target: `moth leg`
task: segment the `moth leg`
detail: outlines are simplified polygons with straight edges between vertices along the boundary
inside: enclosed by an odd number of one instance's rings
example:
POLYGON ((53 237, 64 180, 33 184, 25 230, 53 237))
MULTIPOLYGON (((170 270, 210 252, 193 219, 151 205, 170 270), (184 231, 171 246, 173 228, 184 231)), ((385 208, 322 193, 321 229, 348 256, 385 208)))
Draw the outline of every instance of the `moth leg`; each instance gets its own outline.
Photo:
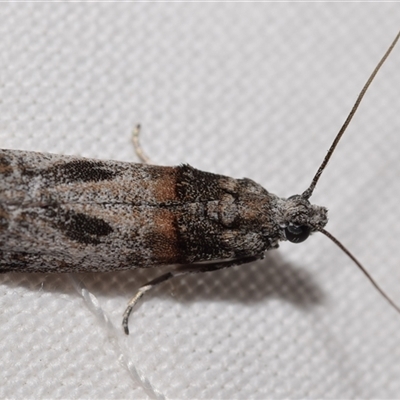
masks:
POLYGON ((208 272, 230 267, 254 261, 262 258, 262 254, 257 256, 251 256, 236 260, 231 260, 208 264, 195 264, 179 266, 175 269, 152 280, 140 287, 134 297, 129 301, 126 309, 123 314, 123 319, 122 324, 125 334, 129 335, 128 321, 131 313, 134 307, 143 296, 148 291, 161 283, 176 277, 193 273, 208 272))
POLYGON ((132 139, 135 152, 141 161, 145 164, 151 164, 150 158, 145 154, 141 146, 139 138, 141 127, 139 123, 135 128, 132 135, 132 139))
POLYGON ((139 288, 135 296, 129 301, 126 309, 123 315, 123 319, 122 324, 126 335, 129 335, 129 331, 128 324, 129 317, 134 307, 139 300, 145 293, 159 284, 177 276, 184 275, 190 273, 190 271, 173 270, 150 281, 144 285, 139 288))

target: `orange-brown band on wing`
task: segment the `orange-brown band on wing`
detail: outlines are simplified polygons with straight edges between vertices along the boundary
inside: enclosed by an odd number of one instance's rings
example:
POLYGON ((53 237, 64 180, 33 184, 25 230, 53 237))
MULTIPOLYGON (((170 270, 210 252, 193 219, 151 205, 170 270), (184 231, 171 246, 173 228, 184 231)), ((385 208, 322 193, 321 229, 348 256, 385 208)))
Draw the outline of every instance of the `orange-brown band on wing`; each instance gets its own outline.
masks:
POLYGON ((178 238, 176 222, 176 211, 165 209, 154 210, 152 227, 146 235, 146 240, 152 252, 152 259, 157 260, 161 264, 171 264, 179 262, 180 257, 180 253, 178 245, 178 238))
POLYGON ((158 170, 156 169, 153 177, 152 184, 152 188, 156 202, 161 204, 171 202, 175 202, 179 201, 176 188, 177 180, 177 167, 167 168, 163 167, 158 170))

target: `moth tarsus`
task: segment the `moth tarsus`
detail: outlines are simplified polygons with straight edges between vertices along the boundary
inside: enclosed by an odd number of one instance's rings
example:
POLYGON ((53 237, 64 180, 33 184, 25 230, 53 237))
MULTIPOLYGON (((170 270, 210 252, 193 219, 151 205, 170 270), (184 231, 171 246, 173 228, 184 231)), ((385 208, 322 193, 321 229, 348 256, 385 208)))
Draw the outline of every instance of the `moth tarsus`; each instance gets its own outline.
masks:
POLYGON ((199 266, 187 265, 179 266, 172 270, 148 282, 140 287, 134 297, 129 301, 126 309, 123 315, 123 319, 122 323, 124 331, 129 336, 129 330, 128 323, 130 314, 137 303, 143 296, 147 292, 159 284, 178 276, 186 275, 191 273, 208 272, 214 271, 251 262, 255 261, 263 257, 261 256, 256 256, 254 257, 250 257, 239 260, 226 261, 217 263, 198 265, 199 266))
POLYGON ((140 135, 141 125, 139 124, 138 123, 133 131, 132 137, 132 141, 135 151, 136 154, 141 161, 145 164, 149 164, 151 163, 150 158, 146 155, 141 146, 139 137, 140 135))
POLYGON ((123 317, 123 328, 127 335, 129 315, 137 302, 148 290, 178 275, 213 271, 255 261, 263 257, 265 252, 278 247, 280 241, 303 242, 314 232, 321 232, 335 243, 351 258, 395 309, 400 312, 398 307, 377 284, 352 254, 324 228, 328 221, 326 208, 311 204, 309 200, 317 183, 333 152, 376 74, 399 39, 400 31, 369 78, 307 190, 300 194, 281 199, 250 179, 237 179, 201 171, 186 165, 171 167, 149 165, 149 159, 143 151, 139 140, 140 124, 133 131, 133 141, 136 153, 143 164, 96 160, 67 156, 12 150, 0 150, 0 272, 105 272, 138 268, 153 268, 164 265, 176 265, 169 272, 143 285, 129 302, 123 317))

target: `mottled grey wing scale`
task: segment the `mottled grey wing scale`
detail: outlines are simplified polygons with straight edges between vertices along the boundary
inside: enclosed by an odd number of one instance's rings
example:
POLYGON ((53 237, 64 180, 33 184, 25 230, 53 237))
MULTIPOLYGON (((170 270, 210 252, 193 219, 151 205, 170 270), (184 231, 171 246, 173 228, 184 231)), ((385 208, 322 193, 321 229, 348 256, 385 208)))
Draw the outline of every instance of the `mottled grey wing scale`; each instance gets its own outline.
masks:
MULTIPOLYGON (((11 150, 0 150, 0 271, 38 272, 105 271, 170 264, 184 264, 203 261, 240 258, 262 253, 266 248, 261 236, 249 238, 241 215, 239 193, 249 191, 257 196, 256 201, 260 202, 260 195, 268 202, 267 192, 258 185, 248 180, 238 180, 196 170, 190 166, 164 167, 113 161, 104 161, 49 154, 11 150)), ((246 215, 246 223, 259 219, 259 215, 246 215)), ((258 211, 263 205, 257 204, 258 211)))

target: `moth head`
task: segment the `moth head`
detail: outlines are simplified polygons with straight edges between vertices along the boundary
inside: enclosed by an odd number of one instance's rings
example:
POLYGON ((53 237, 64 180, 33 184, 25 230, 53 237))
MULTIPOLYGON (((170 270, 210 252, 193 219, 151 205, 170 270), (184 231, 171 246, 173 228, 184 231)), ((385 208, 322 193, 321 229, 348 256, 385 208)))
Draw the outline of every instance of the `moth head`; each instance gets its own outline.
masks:
POLYGON ((312 232, 319 230, 325 226, 328 222, 327 211, 326 207, 317 206, 310 203, 307 199, 300 195, 295 195, 290 197, 286 201, 286 205, 283 217, 284 224, 283 224, 285 236, 288 241, 295 243, 300 243, 306 240, 312 232))
POLYGON ((286 239, 295 243, 299 243, 305 240, 314 231, 319 231, 332 241, 345 253, 349 256, 386 300, 391 304, 396 311, 400 314, 400 308, 375 281, 365 268, 362 265, 344 245, 330 233, 323 228, 327 222, 327 212, 326 208, 309 204, 309 200, 312 195, 321 175, 329 161, 336 147, 343 135, 356 112, 364 96, 375 76, 393 49, 400 37, 400 32, 398 32, 395 38, 371 74, 358 96, 348 116, 337 134, 326 155, 318 169, 308 188, 300 195, 296 195, 289 198, 285 201, 281 223, 286 239))

